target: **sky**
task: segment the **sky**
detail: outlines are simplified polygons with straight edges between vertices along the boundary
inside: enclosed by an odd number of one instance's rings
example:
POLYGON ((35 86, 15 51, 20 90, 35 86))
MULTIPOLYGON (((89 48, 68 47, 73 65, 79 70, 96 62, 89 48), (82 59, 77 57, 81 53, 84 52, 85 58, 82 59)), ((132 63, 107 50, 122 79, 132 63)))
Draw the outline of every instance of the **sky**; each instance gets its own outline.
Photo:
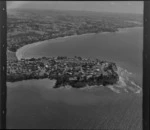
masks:
POLYGON ((130 13, 143 14, 143 1, 13 1, 11 2, 7 2, 7 8, 8 10, 18 8, 24 8, 41 9, 52 9, 67 10, 71 10, 88 11, 105 12, 115 12, 126 13, 130 13))

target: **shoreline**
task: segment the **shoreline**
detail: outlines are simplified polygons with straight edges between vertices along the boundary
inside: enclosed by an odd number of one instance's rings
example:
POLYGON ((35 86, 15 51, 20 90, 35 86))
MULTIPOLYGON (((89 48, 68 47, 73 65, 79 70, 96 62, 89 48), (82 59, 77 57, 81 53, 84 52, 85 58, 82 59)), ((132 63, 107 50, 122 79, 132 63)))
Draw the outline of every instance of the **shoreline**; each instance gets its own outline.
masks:
MULTIPOLYGON (((22 60, 20 59, 24 57, 23 56, 26 51, 26 49, 36 46, 37 46, 44 43, 49 42, 49 43, 52 42, 59 42, 59 39, 61 43, 63 41, 61 40, 66 40, 70 38, 73 38, 81 36, 93 35, 97 33, 85 33, 87 34, 75 35, 77 34, 69 36, 59 37, 55 38, 42 41, 37 42, 29 44, 28 44, 20 48, 16 51, 16 56, 18 60, 22 60)), ((106 33, 110 33, 108 32, 103 32, 106 33)))
POLYGON ((66 40, 72 38, 78 37, 82 36, 80 37, 85 36, 92 35, 101 34, 116 33, 120 33, 125 31, 129 29, 138 28, 142 28, 140 27, 130 27, 126 28, 118 28, 118 31, 114 32, 106 32, 92 33, 87 33, 79 35, 75 34, 70 36, 59 37, 51 39, 46 40, 33 43, 29 44, 26 45, 16 50, 18 51, 14 52, 16 53, 16 56, 18 60, 21 60, 22 58, 27 59, 25 58, 24 58, 24 54, 28 48, 29 48, 40 45, 41 44, 48 42, 50 43, 53 42, 63 42, 61 41, 66 40))

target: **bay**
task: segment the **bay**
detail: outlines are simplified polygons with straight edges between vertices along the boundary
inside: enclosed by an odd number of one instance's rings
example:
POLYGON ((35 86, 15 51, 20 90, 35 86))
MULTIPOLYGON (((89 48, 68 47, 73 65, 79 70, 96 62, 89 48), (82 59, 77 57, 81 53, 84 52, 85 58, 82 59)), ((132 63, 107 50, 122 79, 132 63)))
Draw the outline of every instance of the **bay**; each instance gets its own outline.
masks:
MULTIPOLYGON (((108 88, 103 86, 99 86, 91 88, 85 89, 74 89, 68 86, 67 88, 53 89, 54 82, 47 79, 41 80, 33 80, 23 81, 12 83, 7 83, 7 89, 8 87, 7 96, 7 128, 34 128, 51 128, 72 129, 70 128, 79 129, 119 129, 134 130, 132 129, 141 130, 142 128, 142 93, 115 93, 108 88)), ((38 57, 47 56, 67 56, 69 57, 80 56, 88 58, 98 58, 104 60, 112 61, 125 70, 133 74, 134 76, 134 82, 135 82, 142 87, 142 62, 143 40, 143 28, 131 28, 129 29, 121 29, 120 31, 113 33, 91 34, 79 36, 74 36, 65 38, 61 38, 54 40, 50 40, 46 41, 26 47, 24 47, 19 51, 19 55, 24 58, 38 57)))

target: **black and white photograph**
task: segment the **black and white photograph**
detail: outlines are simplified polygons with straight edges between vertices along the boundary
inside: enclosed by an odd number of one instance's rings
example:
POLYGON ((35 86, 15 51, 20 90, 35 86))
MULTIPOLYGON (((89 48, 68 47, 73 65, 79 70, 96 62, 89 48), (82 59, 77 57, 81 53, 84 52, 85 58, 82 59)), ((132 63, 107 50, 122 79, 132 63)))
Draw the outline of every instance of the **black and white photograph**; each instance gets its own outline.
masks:
POLYGON ((6 127, 9 129, 88 129, 111 130, 143 130, 142 123, 143 71, 143 17, 144 1, 7 1, 7 64, 7 78, 6 82, 7 88, 7 102, 6 127))

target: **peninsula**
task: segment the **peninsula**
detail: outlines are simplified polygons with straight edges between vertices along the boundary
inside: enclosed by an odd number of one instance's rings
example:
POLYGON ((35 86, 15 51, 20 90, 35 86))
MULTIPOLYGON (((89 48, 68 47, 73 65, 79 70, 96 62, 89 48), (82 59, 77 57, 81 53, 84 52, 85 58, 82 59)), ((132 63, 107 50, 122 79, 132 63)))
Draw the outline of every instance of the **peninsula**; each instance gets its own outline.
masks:
POLYGON ((91 86, 94 85, 104 85, 115 84, 119 79, 119 77, 117 73, 117 67, 115 63, 105 61, 101 61, 98 59, 88 59, 80 57, 76 57, 72 58, 57 56, 59 57, 52 57, 50 58, 44 57, 36 59, 35 58, 29 59, 24 59, 11 61, 7 61, 7 80, 8 82, 12 82, 31 79, 39 79, 48 78, 51 80, 56 80, 56 84, 55 84, 54 88, 57 88, 63 86, 69 85, 75 88, 79 88, 84 87, 87 85, 91 86))

